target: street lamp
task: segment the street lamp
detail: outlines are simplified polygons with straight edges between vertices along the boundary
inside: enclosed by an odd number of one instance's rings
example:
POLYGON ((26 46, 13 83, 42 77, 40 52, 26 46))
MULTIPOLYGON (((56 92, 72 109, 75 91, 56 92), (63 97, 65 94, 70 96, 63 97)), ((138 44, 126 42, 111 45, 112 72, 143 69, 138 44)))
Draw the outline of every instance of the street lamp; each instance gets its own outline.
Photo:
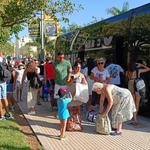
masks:
POLYGON ((39 57, 41 60, 44 60, 44 54, 45 56, 44 47, 44 12, 42 9, 41 12, 36 12, 34 15, 35 18, 37 16, 35 15, 40 15, 41 19, 40 24, 40 30, 41 44, 41 51, 39 57))
POLYGON ((42 9, 41 14, 41 59, 44 60, 44 55, 45 57, 44 50, 44 11, 42 9))

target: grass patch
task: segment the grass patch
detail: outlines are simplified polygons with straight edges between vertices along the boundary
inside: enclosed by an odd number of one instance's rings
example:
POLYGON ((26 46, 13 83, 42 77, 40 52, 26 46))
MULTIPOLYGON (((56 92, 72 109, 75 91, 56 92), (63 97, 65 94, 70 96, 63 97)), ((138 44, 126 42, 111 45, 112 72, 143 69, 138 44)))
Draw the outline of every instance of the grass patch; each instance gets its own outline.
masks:
POLYGON ((29 145, 26 140, 25 135, 20 131, 18 126, 14 121, 10 120, 3 120, 5 121, 0 121, 0 150, 31 150, 30 146, 29 145))

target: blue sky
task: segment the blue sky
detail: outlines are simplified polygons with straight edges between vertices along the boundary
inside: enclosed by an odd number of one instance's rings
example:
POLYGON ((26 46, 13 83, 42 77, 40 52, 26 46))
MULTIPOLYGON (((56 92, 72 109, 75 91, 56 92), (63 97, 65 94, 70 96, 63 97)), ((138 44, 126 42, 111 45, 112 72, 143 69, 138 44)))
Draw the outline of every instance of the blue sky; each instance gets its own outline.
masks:
MULTIPOLYGON (((74 12, 74 14, 70 16, 69 15, 70 23, 76 23, 78 25, 82 25, 90 23, 93 19, 92 16, 96 17, 98 19, 96 20, 101 20, 101 18, 105 19, 111 17, 111 15, 106 13, 108 12, 105 10, 114 6, 120 9, 122 8, 123 4, 126 0, 74 0, 75 3, 80 4, 85 8, 79 12, 74 12)), ((148 3, 150 2, 149 0, 128 0, 130 9, 135 8, 148 3)), ((28 31, 26 27, 21 33, 20 31, 19 37, 23 37, 28 35, 28 31)), ((64 24, 63 25, 64 27, 64 24)))

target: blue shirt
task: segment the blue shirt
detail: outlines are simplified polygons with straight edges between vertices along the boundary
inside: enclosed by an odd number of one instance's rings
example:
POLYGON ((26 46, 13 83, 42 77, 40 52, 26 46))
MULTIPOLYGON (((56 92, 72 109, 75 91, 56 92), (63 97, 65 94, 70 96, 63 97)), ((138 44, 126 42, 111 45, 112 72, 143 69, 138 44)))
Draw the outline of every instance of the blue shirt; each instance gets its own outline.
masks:
POLYGON ((70 98, 58 98, 57 104, 58 106, 58 116, 60 120, 64 120, 68 118, 69 116, 70 118, 70 115, 68 109, 68 105, 70 102, 71 101, 70 98))

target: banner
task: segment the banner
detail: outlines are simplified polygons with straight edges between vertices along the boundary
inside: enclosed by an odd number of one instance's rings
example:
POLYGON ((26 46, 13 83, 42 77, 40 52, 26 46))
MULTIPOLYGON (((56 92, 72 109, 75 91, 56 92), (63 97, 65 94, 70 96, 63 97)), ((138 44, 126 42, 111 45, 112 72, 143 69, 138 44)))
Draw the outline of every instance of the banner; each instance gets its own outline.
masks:
POLYGON ((56 21, 54 19, 50 19, 50 17, 48 20, 48 18, 44 20, 44 27, 45 31, 44 34, 45 32, 45 37, 56 36, 57 36, 57 28, 56 21))
POLYGON ((40 37, 40 24, 38 20, 31 20, 29 24, 29 36, 34 38, 39 37, 40 37))

